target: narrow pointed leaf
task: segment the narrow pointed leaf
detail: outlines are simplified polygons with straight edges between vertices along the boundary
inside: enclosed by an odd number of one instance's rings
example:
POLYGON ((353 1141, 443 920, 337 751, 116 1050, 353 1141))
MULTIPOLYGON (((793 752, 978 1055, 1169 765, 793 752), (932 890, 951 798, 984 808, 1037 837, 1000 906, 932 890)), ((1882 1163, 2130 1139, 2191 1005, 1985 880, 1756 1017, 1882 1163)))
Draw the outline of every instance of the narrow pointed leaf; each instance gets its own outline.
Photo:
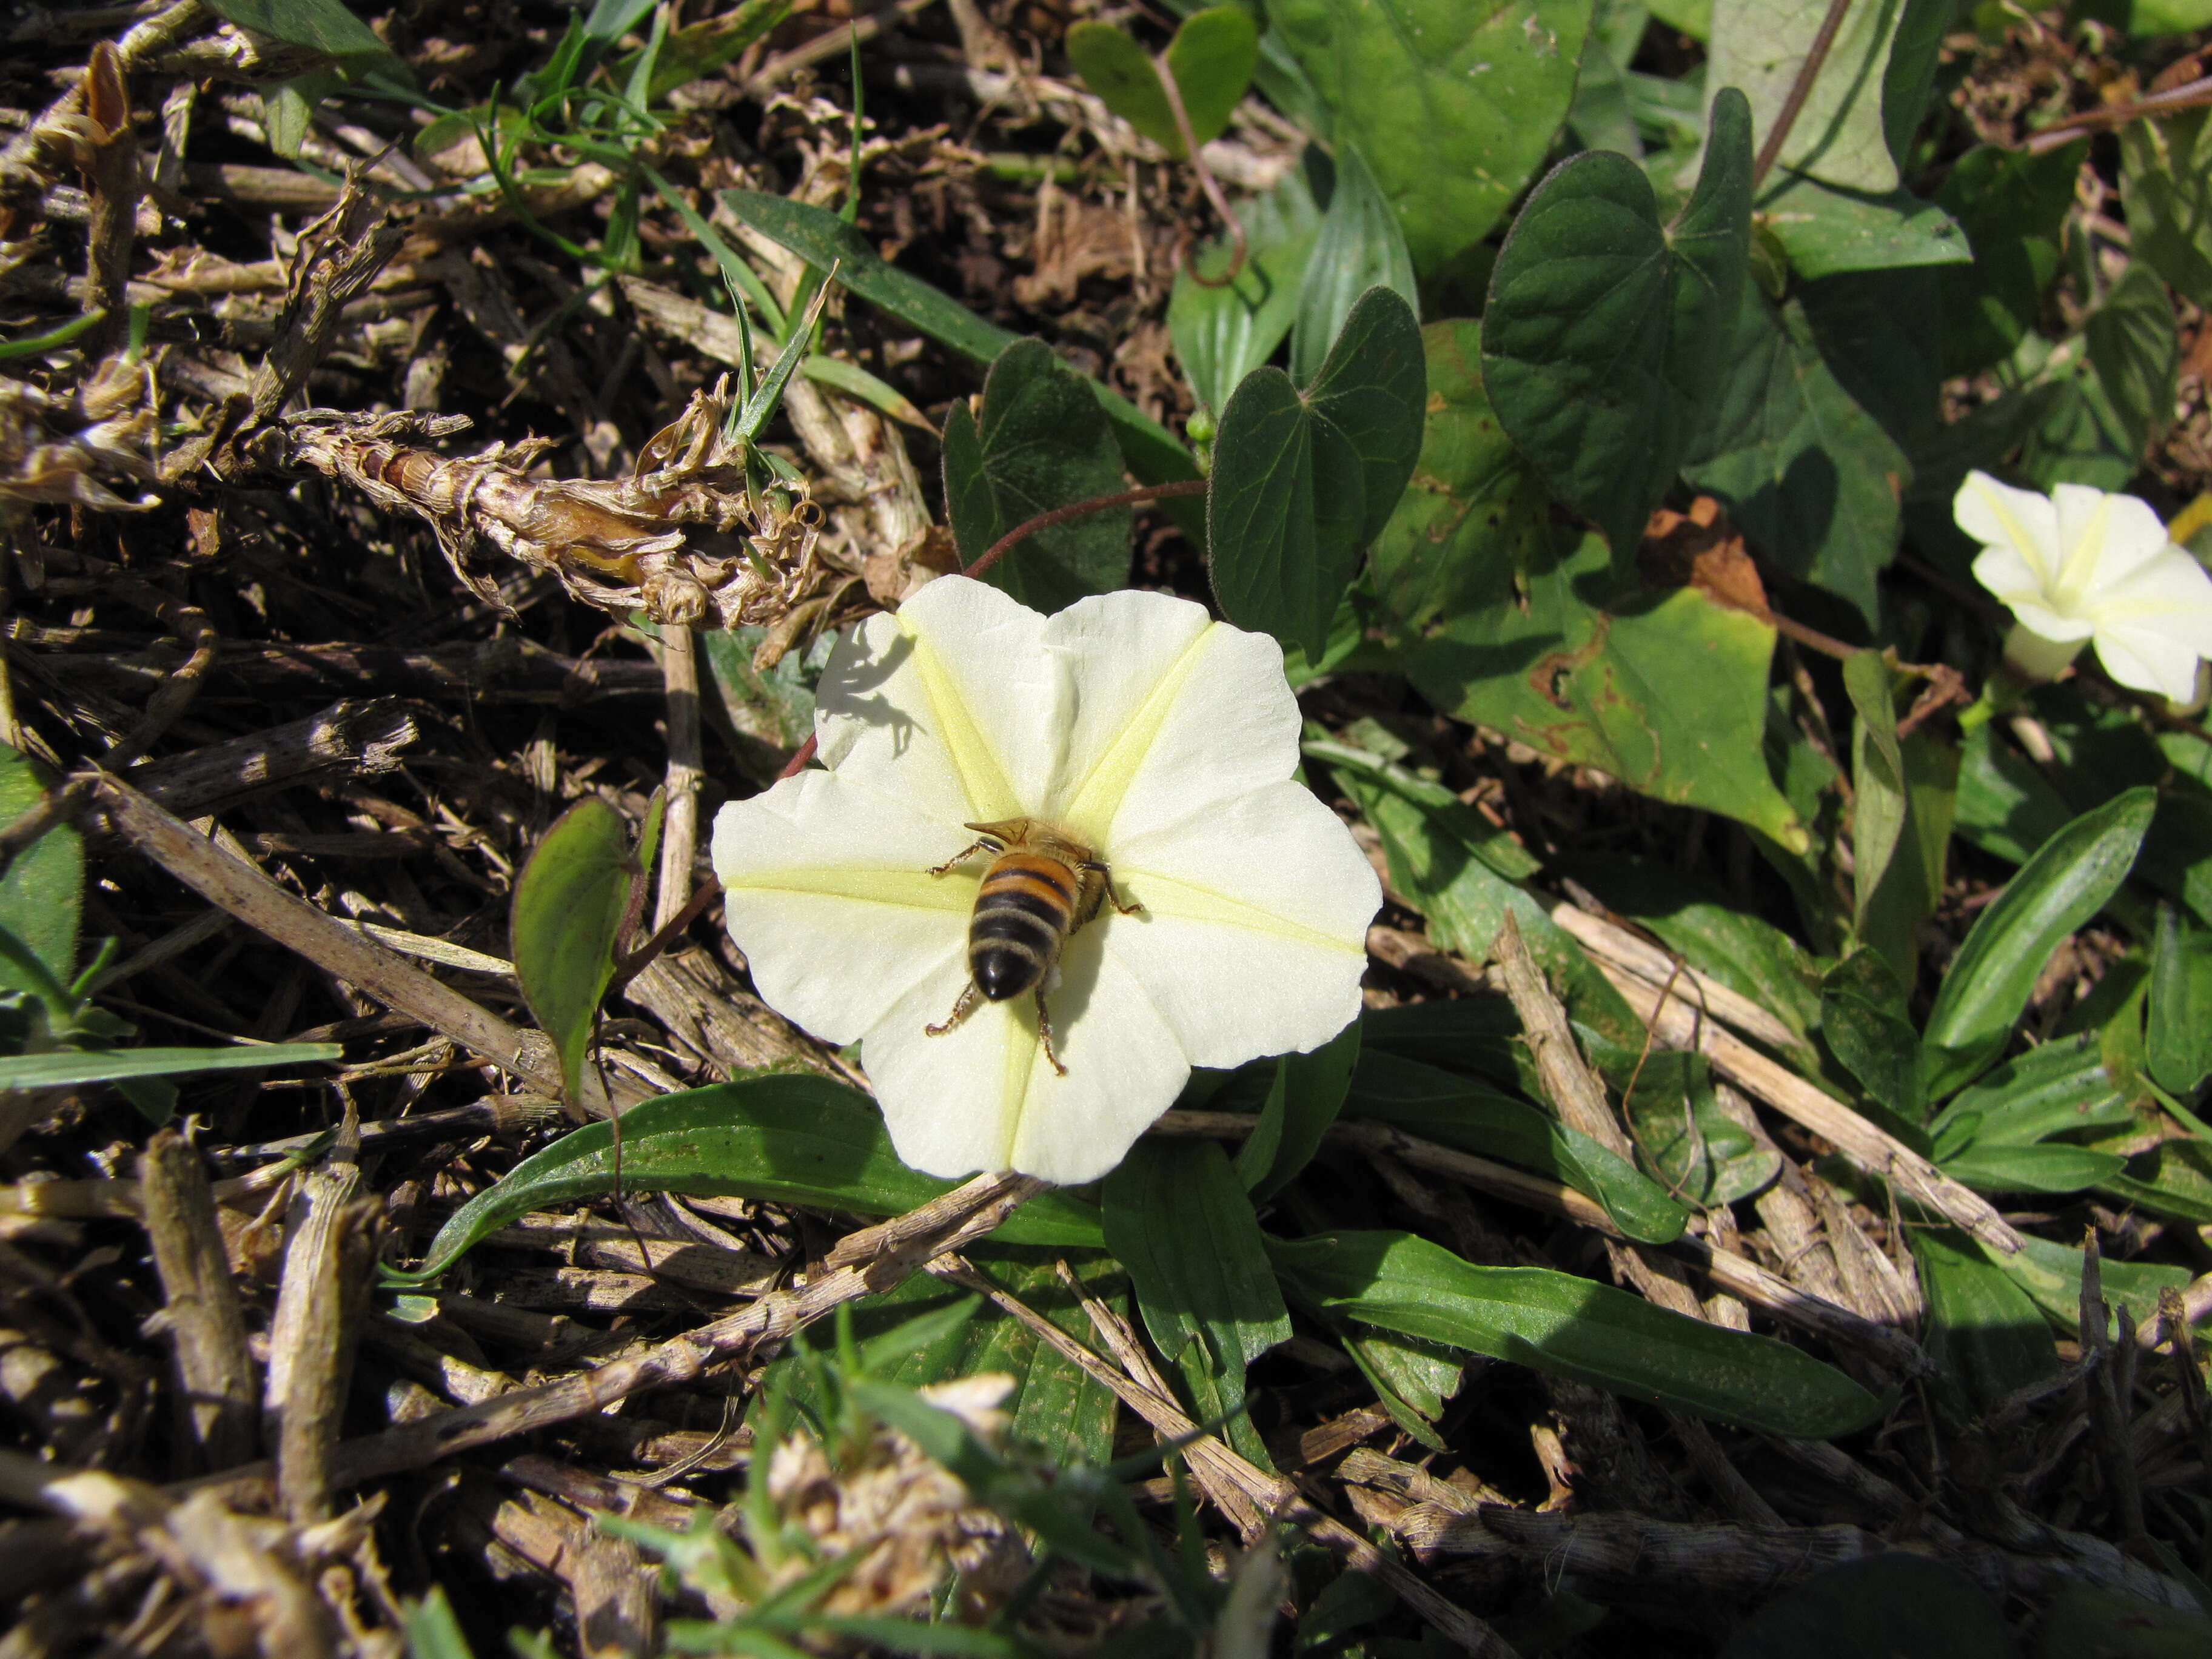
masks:
POLYGON ((1271 1244, 1288 1293, 1316 1309, 1742 1426, 1789 1436, 1826 1439, 1864 1425, 1880 1414, 1881 1402, 1843 1373, 1782 1342, 1689 1319, 1606 1285, 1547 1269, 1479 1267, 1414 1234, 1376 1231, 1336 1233, 1271 1244))
POLYGON ((2095 915, 2116 893, 2134 862, 2157 805, 2154 790, 2142 787, 2075 819, 2043 846, 1979 917, 1947 970, 1923 1036, 1930 1058, 1930 1097, 1942 1098, 1979 1074, 2001 1053, 2026 1007, 2038 977, 2059 943, 2095 915))
MULTIPOLYGON (((813 1073, 770 1073, 647 1100, 623 1113, 620 1166, 622 1190, 744 1197, 872 1216, 902 1213, 953 1189, 959 1182, 927 1177, 903 1166, 893 1154, 874 1102, 856 1090, 813 1073)), ((613 1189, 616 1171, 611 1127, 603 1121, 585 1126, 525 1160, 451 1216, 434 1240, 421 1269, 389 1276, 394 1283, 427 1283, 482 1237, 534 1209, 604 1195, 613 1189)), ((1097 1247, 1102 1242, 1095 1211, 1061 1194, 1048 1194, 1024 1206, 994 1235, 1000 1242, 1097 1247)))
POLYGON ((243 1046, 224 1048, 154 1048, 107 1050, 60 1050, 33 1054, 0 1057, 0 1089, 29 1089, 77 1085, 207 1073, 242 1071, 340 1060, 343 1051, 338 1044, 301 1043, 243 1046))
POLYGON ((1395 216, 1358 149, 1348 143, 1338 147, 1334 191, 1304 272, 1291 338, 1290 374, 1302 386, 1316 380, 1354 304, 1371 286, 1383 286, 1397 293, 1417 315, 1419 303, 1411 259, 1395 216))

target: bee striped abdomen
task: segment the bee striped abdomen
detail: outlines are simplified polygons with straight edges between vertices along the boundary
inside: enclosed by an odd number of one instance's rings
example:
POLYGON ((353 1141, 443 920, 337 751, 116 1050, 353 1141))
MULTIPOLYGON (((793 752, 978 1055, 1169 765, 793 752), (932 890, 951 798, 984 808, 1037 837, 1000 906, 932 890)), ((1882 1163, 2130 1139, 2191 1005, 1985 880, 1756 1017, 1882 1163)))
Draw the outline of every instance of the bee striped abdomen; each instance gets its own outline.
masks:
POLYGON ((1027 853, 1008 852, 995 860, 984 876, 971 917, 969 957, 975 984, 992 1001, 1005 1001, 1039 985, 1049 970, 1073 924, 1079 889, 1077 875, 1059 860, 1027 853))

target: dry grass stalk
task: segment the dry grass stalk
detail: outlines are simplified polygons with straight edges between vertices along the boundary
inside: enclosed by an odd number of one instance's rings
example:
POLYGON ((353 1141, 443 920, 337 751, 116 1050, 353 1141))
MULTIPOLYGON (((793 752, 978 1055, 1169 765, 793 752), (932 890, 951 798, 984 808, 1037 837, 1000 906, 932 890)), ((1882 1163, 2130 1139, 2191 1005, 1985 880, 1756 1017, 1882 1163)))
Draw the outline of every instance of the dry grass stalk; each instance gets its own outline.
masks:
POLYGON ((196 1148, 173 1130, 162 1130, 149 1143, 139 1164, 145 1224, 167 1299, 163 1316, 174 1353, 179 1387, 179 1445, 191 1466, 179 1474, 224 1469, 248 1461, 255 1453, 255 1369, 248 1346, 244 1315, 216 1212, 214 1197, 196 1148))

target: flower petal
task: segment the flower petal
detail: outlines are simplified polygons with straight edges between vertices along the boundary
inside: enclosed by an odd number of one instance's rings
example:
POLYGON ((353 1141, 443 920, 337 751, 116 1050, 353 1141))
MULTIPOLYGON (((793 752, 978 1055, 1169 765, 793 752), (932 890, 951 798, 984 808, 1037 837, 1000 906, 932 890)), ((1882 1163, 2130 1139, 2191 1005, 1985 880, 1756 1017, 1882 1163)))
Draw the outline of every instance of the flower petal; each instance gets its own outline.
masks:
POLYGON ((2067 565, 2064 585, 2077 588, 2089 600, 2157 556, 2170 544, 2163 523, 2147 502, 2130 495, 2111 494, 2078 484, 2060 483, 2053 490, 2053 501, 2067 565))
POLYGON ((2053 593, 2044 586, 2033 567, 2008 544, 1988 547, 1976 557, 1972 568, 1975 577, 1990 592, 2009 608, 2018 621, 2045 639, 2069 642, 2087 639, 2094 629, 2087 619, 2063 614, 2053 608, 2053 593))
POLYGON ((1201 606, 1167 596, 1126 591, 1081 601, 1051 619, 1050 635, 1067 662, 1074 690, 1075 724, 1066 753, 1065 781, 1051 808, 1067 829, 1101 849, 1115 848, 1220 802, 1291 777, 1297 764, 1300 714, 1284 676, 1280 648, 1270 637, 1210 622, 1201 606))
MULTIPOLYGON (((1983 471, 1971 471, 1954 497, 1954 520, 1965 533, 1988 547, 2010 549, 2028 567, 2035 586, 2047 591, 2057 578, 2062 554, 2057 512, 2051 500, 2041 494, 2006 486, 1983 471)), ((1980 577, 1980 562, 1977 560, 1976 574, 1980 577)))
POLYGON ((1380 883, 1342 823, 1303 786, 1287 780, 1215 805, 1164 829, 1115 846, 1114 878, 1124 898, 1145 906, 1139 915, 1113 915, 1104 921, 1106 951, 1138 976, 1193 1065, 1225 1068, 1265 1054, 1312 1049, 1337 1034, 1359 1011, 1366 927, 1381 903, 1380 883))
POLYGON ((1046 995, 1066 1075, 1055 1073, 1037 1040, 1035 999, 1026 994, 1003 1003, 981 1002, 958 1029, 934 1037, 924 1028, 945 1020, 965 978, 964 970, 912 988, 865 1036, 860 1058, 884 1109, 895 1149, 903 1162, 927 1173, 950 1177, 980 1170, 1012 1170, 1065 1185, 1096 1179, 1116 1165, 1138 1135, 1172 1103, 1188 1075, 1188 1061, 1138 981, 1105 950, 1103 929, 1093 926, 1073 936, 1064 954, 1059 981, 1046 995))
POLYGON ((1043 617, 985 583, 946 576, 925 585, 893 615, 874 617, 847 635, 834 650, 817 694, 817 725, 823 763, 836 771, 924 804, 926 810, 954 823, 997 821, 1028 815, 1042 798, 1058 759, 1067 694, 1065 671, 1042 646, 1043 617))
POLYGON ((2092 610, 2098 654, 2109 673, 2123 684, 2186 702, 2195 695, 2197 659, 2212 657, 2212 577, 2187 550, 2167 544, 2160 553, 2105 590, 2092 610))
POLYGON ((761 796, 723 806, 714 822, 711 848, 730 933, 746 957, 759 994, 771 1006, 825 1042, 848 1043, 870 1029, 917 983, 957 983, 964 975, 965 934, 982 866, 980 860, 939 878, 927 872, 973 842, 971 834, 835 772, 809 771, 780 782, 761 796))

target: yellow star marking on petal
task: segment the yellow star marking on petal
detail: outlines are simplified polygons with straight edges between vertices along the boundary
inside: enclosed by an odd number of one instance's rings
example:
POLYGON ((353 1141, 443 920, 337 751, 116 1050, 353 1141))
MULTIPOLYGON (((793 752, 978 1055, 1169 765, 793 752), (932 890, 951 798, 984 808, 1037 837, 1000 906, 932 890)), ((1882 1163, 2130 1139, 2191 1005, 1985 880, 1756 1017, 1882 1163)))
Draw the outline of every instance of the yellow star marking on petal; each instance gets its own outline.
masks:
POLYGON ((939 737, 951 758, 975 821, 995 822, 1024 815, 1026 808, 1018 800, 994 751, 958 691, 933 643, 902 615, 898 619, 902 634, 914 644, 916 665, 934 715, 939 737))
POLYGON ((1102 750, 1088 775, 1073 785, 1058 817, 1070 832, 1086 838, 1094 845, 1103 844, 1127 792, 1174 707, 1186 681, 1221 629, 1215 623, 1199 633, 1165 671, 1122 727, 1102 750))
MULTIPOLYGON (((1115 877, 1127 896, 1142 905, 1145 911, 1181 921, 1223 925, 1305 944, 1332 952, 1364 957, 1365 937, 1351 941, 1202 887, 1151 872, 1116 866, 1115 877)), ((1129 919, 1133 925, 1142 925, 1142 915, 1129 919)))

